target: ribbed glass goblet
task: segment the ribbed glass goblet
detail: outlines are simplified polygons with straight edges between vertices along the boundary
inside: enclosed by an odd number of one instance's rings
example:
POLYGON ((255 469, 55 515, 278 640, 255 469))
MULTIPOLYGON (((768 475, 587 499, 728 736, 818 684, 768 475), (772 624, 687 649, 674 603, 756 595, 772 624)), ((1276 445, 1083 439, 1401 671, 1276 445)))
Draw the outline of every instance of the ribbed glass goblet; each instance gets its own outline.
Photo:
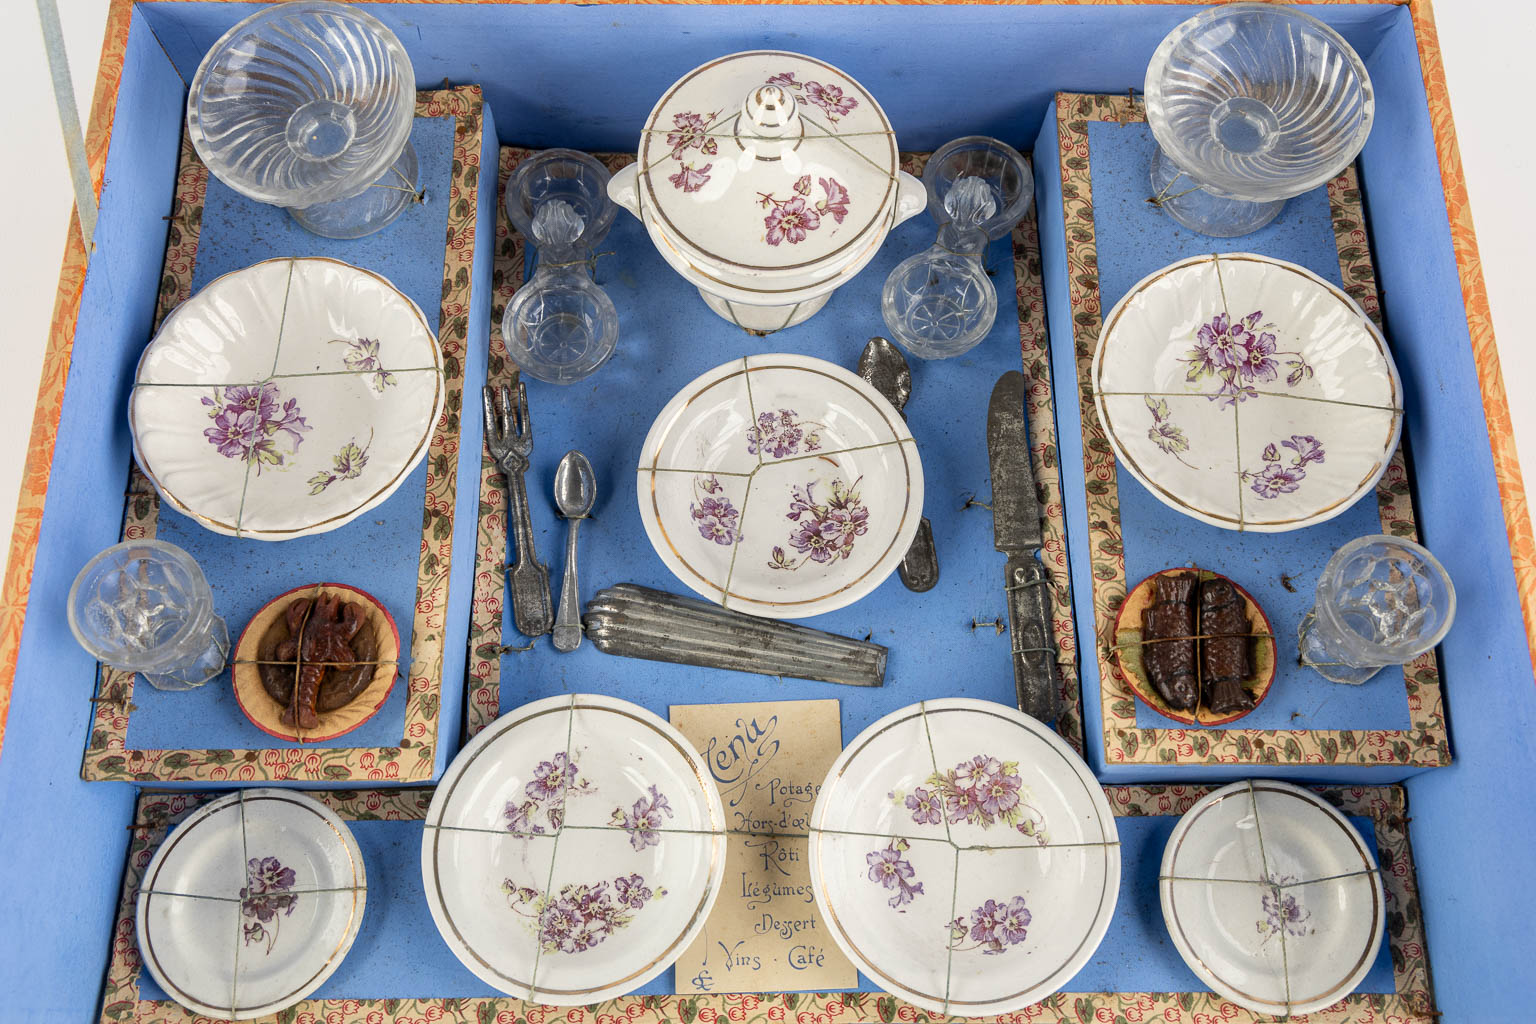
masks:
POLYGON ((1333 29, 1295 8, 1264 3, 1238 3, 1210 9, 1181 23, 1160 44, 1148 66, 1144 90, 1147 120, 1159 146, 1150 168, 1154 202, 1182 225, 1209 236, 1234 237, 1255 231, 1278 215, 1286 200, 1325 183, 1353 161, 1365 143, 1373 121, 1374 101, 1368 73, 1354 49, 1333 29))
POLYGON ((340 3, 315 0, 270 6, 234 25, 208 52, 192 79, 186 120, 193 145, 212 173, 232 189, 258 201, 285 207, 304 228, 327 237, 355 238, 377 231, 399 216, 418 196, 416 155, 409 142, 415 107, 414 71, 405 50, 394 33, 370 13, 340 3))

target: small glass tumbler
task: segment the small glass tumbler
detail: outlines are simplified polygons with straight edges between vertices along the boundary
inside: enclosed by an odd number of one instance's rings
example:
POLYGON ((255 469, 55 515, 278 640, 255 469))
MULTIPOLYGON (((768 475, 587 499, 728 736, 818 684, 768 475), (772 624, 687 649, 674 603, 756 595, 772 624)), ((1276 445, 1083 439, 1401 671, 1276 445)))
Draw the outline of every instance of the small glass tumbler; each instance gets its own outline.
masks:
POLYGON ((142 540, 123 542, 99 553, 78 573, 68 597, 68 622, 78 642, 103 664, 120 670, 140 672, 155 687, 166 690, 191 690, 209 681, 223 671, 230 646, 226 622, 215 613, 212 593, 199 566, 186 551, 163 541, 142 540))
POLYGON ((1388 665, 1403 665, 1440 643, 1452 624, 1456 605, 1454 588, 1442 565, 1424 547, 1411 541, 1386 535, 1370 535, 1349 542, 1332 555, 1318 582, 1315 602, 1298 629, 1301 662, 1331 681, 1360 685, 1388 665))

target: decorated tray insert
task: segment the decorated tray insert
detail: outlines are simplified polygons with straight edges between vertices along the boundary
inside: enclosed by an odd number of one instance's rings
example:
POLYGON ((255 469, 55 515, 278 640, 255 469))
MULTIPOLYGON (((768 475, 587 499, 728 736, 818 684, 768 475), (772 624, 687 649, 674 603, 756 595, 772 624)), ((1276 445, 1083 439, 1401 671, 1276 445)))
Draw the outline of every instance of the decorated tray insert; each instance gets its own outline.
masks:
MULTIPOLYGON (((1032 209, 1006 244, 997 243, 986 258, 1000 290, 1000 314, 990 334, 967 359, 933 363, 911 359, 914 386, 904 414, 922 460, 924 513, 933 523, 940 563, 940 583, 924 595, 907 592, 893 574, 856 603, 805 620, 810 626, 890 645, 893 658, 885 687, 844 704, 843 735, 850 736, 890 710, 936 695, 902 666, 941 660, 964 667, 955 686, 966 695, 1006 702, 1014 700, 1003 590, 1003 556, 993 550, 985 440, 985 406, 965 396, 988 393, 1001 372, 1022 366, 1026 376, 1031 453, 1044 516, 1043 560, 1051 574, 1053 619, 1060 654, 1063 712, 1057 730, 1076 748, 1082 741, 1079 687, 1037 233, 1032 209)), ((593 459, 598 477, 598 504, 581 533, 584 597, 621 580, 684 594, 688 589, 651 549, 636 509, 636 479, 642 440, 671 395, 713 366, 764 348, 699 305, 696 292, 664 264, 637 221, 621 216, 603 246, 614 253, 596 262, 598 278, 622 312, 621 341, 599 387, 556 388, 526 379, 536 442, 528 482, 540 557, 554 567, 565 535, 549 499, 555 466, 566 448, 578 447, 593 459), (619 405, 605 398, 615 392, 632 398, 619 405)), ((675 703, 692 703, 718 686, 718 673, 608 657, 585 645, 567 656, 520 636, 513 627, 501 569, 508 559, 505 497, 499 472, 483 455, 467 720, 471 736, 501 712, 537 697, 565 691, 564 677, 578 672, 658 712, 675 703), (501 686, 503 668, 515 674, 516 686, 501 686)), ((919 216, 894 231, 868 268, 836 291, 824 314, 774 338, 786 351, 826 360, 852 371, 869 334, 882 330, 868 312, 878 308, 880 284, 897 262, 932 243, 932 222, 919 216)), ((489 384, 509 383, 517 373, 495 325, 526 272, 526 242, 501 215, 498 219, 489 384)), ((738 676, 741 700, 847 696, 841 686, 738 676)), ((759 575, 768 581, 809 570, 769 567, 776 546, 787 560, 802 558, 789 530, 765 545, 759 575)), ((812 426, 772 431, 766 462, 799 430, 800 456, 812 426)), ((501 153, 501 185, 530 150, 506 148, 501 153)), ((901 169, 920 175, 926 154, 905 154, 901 169)), ((598 157, 613 171, 631 163, 628 155, 598 157)), ((704 488, 682 507, 723 497, 704 488)), ((729 517, 714 516, 709 526, 720 537, 729 517)), ((695 530, 692 542, 727 550, 695 530)), ((797 423, 806 410, 780 402, 797 423)))
MULTIPOLYGON (((362 613, 377 671, 348 706, 290 726, 259 680, 262 653, 235 652, 233 669, 195 691, 164 694, 129 673, 99 669, 81 777, 148 781, 430 779, 437 759, 440 713, 456 714, 460 695, 442 690, 456 496, 460 439, 478 438, 478 419, 460 420, 469 326, 483 110, 477 87, 420 93, 413 139, 425 192, 396 223, 373 238, 339 243, 302 231, 281 210, 246 201, 213 178, 184 139, 161 288, 159 323, 185 315, 184 301, 208 287, 235 290, 219 302, 247 326, 222 325, 221 330, 266 332, 262 366, 245 346, 205 344, 206 332, 192 331, 139 367, 140 387, 196 405, 207 428, 185 442, 196 456, 237 475, 231 516, 207 515, 196 500, 164 502, 136 463, 129 467, 123 537, 156 538, 184 547, 199 563, 213 588, 216 608, 237 635, 276 597, 321 582, 339 584, 335 620, 349 630, 348 603, 362 613), (407 392, 417 397, 412 416, 385 415, 369 428, 336 398, 392 404, 407 392), (426 426, 420 437, 387 438, 381 433, 415 416, 426 426), (293 529, 289 520, 308 503, 324 509, 313 528, 293 529), (252 274, 272 276, 273 288, 254 291, 243 284, 252 274), (289 307, 312 312, 301 338, 289 307), (375 324, 377 337, 345 331, 353 322, 375 324), (286 296, 280 308, 263 307, 263 295, 286 296), (321 321, 343 336, 324 339, 321 321)), ((349 643, 319 660, 360 660, 349 643)), ((139 432, 159 445, 162 431, 139 432)))
MULTIPOLYGON (((1276 223, 1241 239, 1212 239, 1185 232, 1147 203, 1146 167, 1155 147, 1138 98, 1058 94, 1054 132, 1059 142, 1060 198, 1048 191, 1044 201, 1064 204, 1073 351, 1058 351, 1058 366, 1076 365, 1078 401, 1063 409, 1065 431, 1081 430, 1086 531, 1082 544, 1092 591, 1078 594, 1083 620, 1094 622, 1096 658, 1086 677, 1091 754, 1096 763, 1115 765, 1285 764, 1373 765, 1405 773, 1450 762, 1437 661, 1432 651, 1400 669, 1388 668, 1363 688, 1336 685, 1297 665, 1295 634, 1323 565, 1335 549, 1354 537, 1382 532, 1412 538, 1416 533, 1408 452, 1413 423, 1403 426, 1404 443, 1397 447, 1370 494, 1346 509, 1308 519, 1315 524, 1278 534, 1218 528, 1172 510, 1170 497, 1142 485, 1150 474, 1122 472, 1095 402, 1118 401, 1159 458, 1188 460, 1194 422, 1180 422, 1171 402, 1159 396, 1099 396, 1093 386, 1093 362, 1107 310, 1151 273, 1181 259, 1203 256, 1211 267, 1229 265, 1228 252, 1256 251, 1299 266, 1308 278, 1321 278, 1318 303, 1341 291, 1366 312, 1375 326, 1361 335, 1360 356, 1380 364, 1382 430, 1397 431, 1398 379, 1378 351, 1379 305, 1356 172, 1351 167, 1324 187, 1292 200, 1276 223), (1136 697, 1114 654, 1116 622, 1131 585, 1156 572, 1183 564, 1223 573, 1261 605, 1277 643, 1274 682, 1263 704, 1238 721, 1199 729, 1166 717, 1136 697)), ((1261 363, 1252 375, 1234 374, 1232 389, 1259 379, 1259 402, 1285 403, 1268 392, 1329 388, 1309 355, 1296 352, 1280 307, 1256 300, 1241 309, 1241 321, 1215 314, 1201 325, 1190 318, 1190 351, 1200 350, 1200 327, 1208 341, 1254 338, 1261 363)), ((1225 494, 1240 491, 1247 516, 1268 501, 1293 502, 1313 474, 1338 462, 1319 438, 1323 431, 1300 426, 1274 437, 1228 479, 1225 494)), ((1179 411, 1209 415, 1253 404, 1246 393, 1227 402, 1184 398, 1179 411)), ((1215 393, 1228 384, 1218 371, 1207 382, 1215 393)), ((1296 401, 1297 408, 1336 408, 1325 403, 1296 401)))
MULTIPOLYGON (((767 993, 681 996, 662 994, 620 996, 587 1008, 541 1008, 498 994, 463 967, 437 935, 419 885, 392 886, 387 899, 375 883, 354 946, 333 975, 290 1012, 337 1024, 364 1024, 370 1020, 505 1019, 596 1021, 613 1018, 655 1024, 716 1018, 749 1022, 814 1019, 934 1021, 960 1020, 920 1009, 885 992, 767 993)), ((1116 915, 1095 959, 1060 992, 1023 1015, 1075 1021, 1114 1019, 1220 1020, 1246 1024, 1264 1019, 1214 995, 1183 964, 1162 922, 1156 882, 1159 860, 1179 818, 1214 786, 1110 786, 1103 791, 1116 818, 1125 865, 1116 915), (1136 990, 1115 991, 1111 976, 1136 981, 1136 990)), ((1373 849, 1385 895, 1386 942, 1357 991, 1312 1018, 1330 1021, 1401 1019, 1406 1024, 1428 1024, 1436 1018, 1402 789, 1396 786, 1314 790, 1349 819, 1373 849)), ((145 970, 134 927, 135 903, 151 859, 173 829, 216 799, 212 794, 145 792, 137 805, 102 1003, 104 1022, 144 1021, 172 1024, 198 1019, 166 996, 145 970)), ((313 792, 308 794, 336 813, 355 838, 370 880, 417 877, 424 821, 433 793, 424 789, 313 792)), ((277 939, 291 940, 285 916, 277 939)))

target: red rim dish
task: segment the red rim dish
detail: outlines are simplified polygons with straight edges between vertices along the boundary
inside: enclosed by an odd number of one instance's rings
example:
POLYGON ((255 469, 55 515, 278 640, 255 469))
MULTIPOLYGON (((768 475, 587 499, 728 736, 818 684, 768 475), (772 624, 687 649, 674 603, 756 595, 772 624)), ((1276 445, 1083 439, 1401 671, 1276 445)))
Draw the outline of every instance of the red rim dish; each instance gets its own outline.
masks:
MULTIPOLYGON (((234 663, 239 661, 246 644, 252 625, 273 605, 300 593, 326 588, 349 591, 377 611, 388 626, 394 643, 397 662, 402 652, 397 624, 385 606, 369 593, 349 585, 330 582, 316 582, 295 587, 269 600, 254 613, 242 631, 234 649, 231 671, 231 685, 237 704, 250 722, 263 732, 278 739, 303 745, 323 742, 334 739, 353 731, 374 717, 388 700, 399 674, 398 664, 387 685, 378 696, 375 704, 365 715, 341 729, 322 735, 300 735, 296 733, 279 731, 260 720, 242 699, 240 687, 234 681, 234 663)), ((259 642, 259 638, 252 638, 252 644, 259 642)), ((357 703, 363 699, 360 694, 357 703)))
POLYGON ((1139 582, 1127 595, 1117 616, 1114 632, 1114 661, 1119 674, 1126 682, 1134 695, 1159 715, 1183 724, 1207 727, 1224 725, 1245 717, 1261 704, 1273 687, 1278 661, 1278 650, 1269 618, 1256 600, 1241 586, 1222 574, 1195 566, 1175 566, 1155 573, 1139 582), (1118 639, 1127 628, 1140 629, 1140 623, 1126 623, 1127 613, 1135 609, 1138 615, 1143 603, 1140 599, 1150 588, 1152 581, 1161 576, 1185 572, 1197 572, 1202 579, 1224 579, 1232 585, 1262 625, 1254 637, 1261 643, 1267 642, 1270 648, 1270 658, 1267 670, 1262 671, 1256 684, 1248 688, 1255 707, 1221 717, 1205 711, 1198 705, 1194 712, 1179 711, 1167 705, 1144 676, 1131 670, 1122 654, 1118 639))

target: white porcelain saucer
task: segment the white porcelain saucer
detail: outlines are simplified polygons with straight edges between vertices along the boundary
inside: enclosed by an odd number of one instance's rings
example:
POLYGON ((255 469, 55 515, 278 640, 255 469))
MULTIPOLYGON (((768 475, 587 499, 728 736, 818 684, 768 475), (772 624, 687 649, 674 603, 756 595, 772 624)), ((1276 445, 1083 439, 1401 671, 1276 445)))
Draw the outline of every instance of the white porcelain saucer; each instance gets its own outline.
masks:
POLYGON ((795 355, 768 353, 733 360, 701 375, 670 400, 653 423, 641 449, 637 488, 642 521, 655 551, 679 580, 699 594, 732 609, 773 618, 801 618, 844 607, 872 591, 899 565, 921 521, 924 482, 916 444, 902 417, 866 382, 831 362, 795 355))
POLYGON ((166 502, 214 532, 266 540, 286 539, 334 530, 386 500, 425 456, 446 398, 441 350, 420 308, 383 277, 333 259, 272 259, 220 277, 174 310, 141 356, 128 408, 136 460, 166 502))
POLYGON ((1010 1013, 1057 992, 1090 959, 1105 934, 1117 901, 1121 864, 1118 835, 1109 803, 1088 767, 1053 731, 1013 708, 986 701, 952 698, 911 705, 875 722, 849 744, 830 770, 813 810, 809 861, 815 895, 837 945, 861 970, 891 992, 931 1012, 968 1017, 1010 1013))
POLYGON ((313 799, 288 790, 256 789, 229 794, 200 808, 168 834, 147 867, 137 895, 136 920, 138 943, 144 965, 166 994, 190 1010, 216 1018, 246 1019, 276 1013, 308 997, 338 968, 360 930, 366 902, 366 873, 362 856, 349 829, 333 811, 313 799))
POLYGON ((1169 838, 1160 869, 1160 897, 1165 921, 1176 948, 1194 973, 1221 996, 1261 1015, 1309 1015, 1353 993, 1374 962, 1384 933, 1384 892, 1374 856, 1350 821, 1311 791, 1268 779, 1233 783, 1203 797, 1182 817, 1169 838))
POLYGON ((1166 505, 1214 526, 1260 532, 1285 532, 1332 519, 1373 490, 1397 446, 1402 424, 1403 392, 1395 365, 1382 334, 1345 292, 1302 267, 1255 254, 1202 255, 1163 267, 1134 286, 1105 319, 1092 369, 1095 408, 1119 463, 1166 505))
POLYGON ((489 985, 518 998, 559 1005, 584 1005, 621 995, 655 977, 680 956, 704 924, 723 879, 726 841, 722 802, 703 762, 686 739, 664 720, 637 705, 600 695, 582 694, 537 700, 497 719, 457 754, 438 786, 428 812, 422 845, 422 873, 430 912, 445 941, 466 967, 489 985))

